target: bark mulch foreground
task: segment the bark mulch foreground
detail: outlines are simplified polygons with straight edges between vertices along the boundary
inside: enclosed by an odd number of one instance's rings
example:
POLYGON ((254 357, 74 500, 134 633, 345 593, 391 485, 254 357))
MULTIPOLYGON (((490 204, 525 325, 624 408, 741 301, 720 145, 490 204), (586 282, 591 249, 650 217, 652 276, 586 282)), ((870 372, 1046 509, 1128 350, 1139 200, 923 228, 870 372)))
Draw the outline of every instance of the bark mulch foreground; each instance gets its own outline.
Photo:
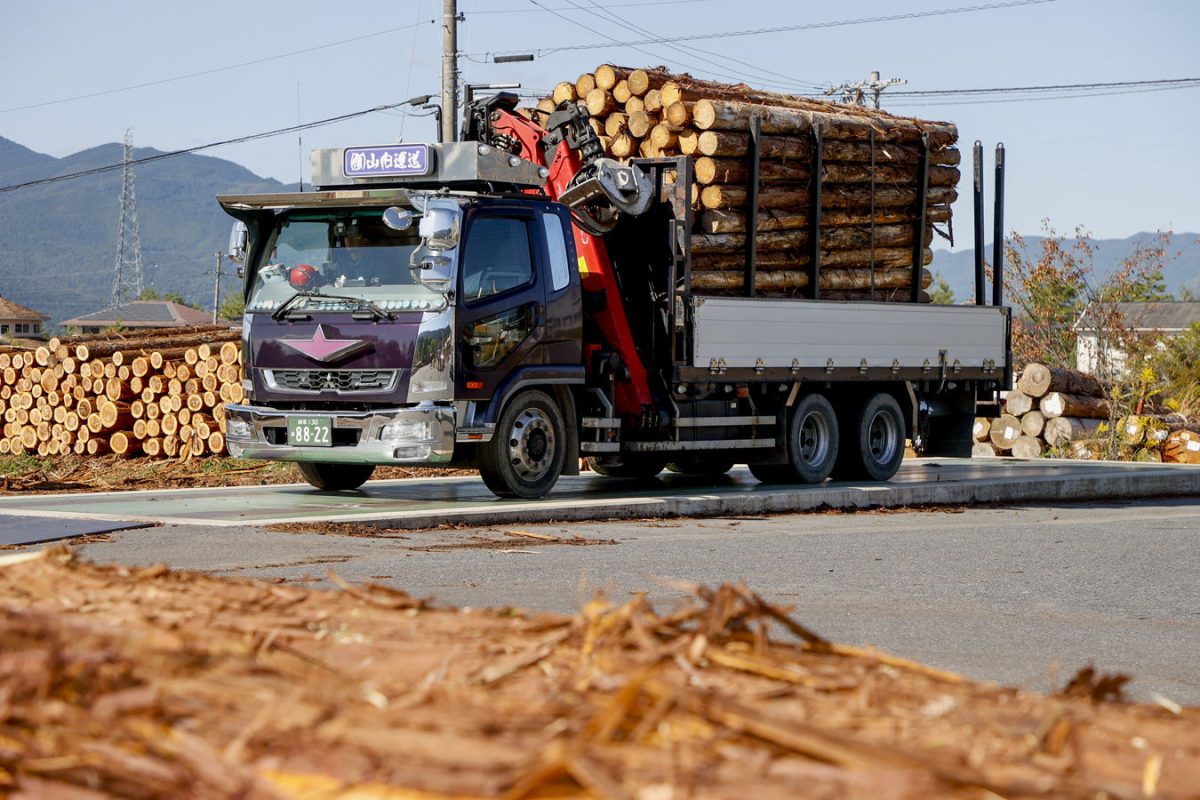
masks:
POLYGON ((20 798, 266 798, 583 797, 675 800, 679 798, 1196 797, 1200 787, 1200 709, 1134 705, 1092 697, 1119 694, 1121 681, 1082 673, 1065 695, 1048 696, 982 684, 886 655, 827 643, 741 586, 689 587, 694 599, 671 613, 655 613, 640 595, 620 606, 594 600, 576 617, 503 610, 440 609, 388 587, 339 583, 342 591, 319 591, 170 571, 89 565, 59 548, 0 559, 0 793, 20 798), (799 638, 799 646, 775 641, 780 630, 799 638))

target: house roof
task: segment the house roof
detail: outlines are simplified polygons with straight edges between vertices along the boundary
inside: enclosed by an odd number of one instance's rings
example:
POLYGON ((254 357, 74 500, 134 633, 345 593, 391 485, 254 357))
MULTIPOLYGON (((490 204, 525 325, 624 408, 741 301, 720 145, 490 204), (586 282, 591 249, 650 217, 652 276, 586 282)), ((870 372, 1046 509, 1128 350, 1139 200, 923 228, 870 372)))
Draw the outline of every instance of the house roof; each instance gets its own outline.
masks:
POLYGON ((131 301, 115 306, 61 322, 64 327, 106 327, 118 325, 126 327, 181 327, 211 323, 211 314, 200 310, 169 301, 131 301))
MULTIPOLYGON (((1145 303, 1117 303, 1116 308, 1128 326, 1135 330, 1143 330, 1180 331, 1188 328, 1191 324, 1200 322, 1200 302, 1147 302, 1145 303)), ((1078 330, 1095 330, 1090 307, 1083 314, 1075 327, 1078 330)))
POLYGON ((0 296, 0 319, 5 320, 21 320, 44 321, 49 320, 50 317, 28 308, 4 297, 0 296))

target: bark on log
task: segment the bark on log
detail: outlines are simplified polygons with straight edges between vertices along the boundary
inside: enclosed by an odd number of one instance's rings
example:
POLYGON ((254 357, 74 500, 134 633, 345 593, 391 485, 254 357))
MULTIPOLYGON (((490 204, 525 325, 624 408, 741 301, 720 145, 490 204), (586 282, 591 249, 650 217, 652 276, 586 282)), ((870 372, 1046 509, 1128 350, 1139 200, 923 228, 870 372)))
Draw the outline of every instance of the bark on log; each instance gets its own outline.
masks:
MULTIPOLYGON (((721 157, 746 157, 749 149, 749 134, 733 131, 705 130, 696 133, 696 151, 698 155, 721 157)), ((760 158, 792 158, 806 160, 812 155, 810 140, 802 137, 782 135, 763 135, 760 140, 760 158)), ((870 143, 835 140, 824 143, 823 155, 827 160, 859 162, 869 166, 872 156, 870 143)), ((910 146, 876 144, 873 162, 878 166, 893 165, 916 165, 919 161, 919 150, 910 146)), ((930 165, 957 166, 961 163, 961 153, 956 147, 931 149, 930 165)))
POLYGON ((1092 438, 1097 432, 1102 420, 1086 418, 1064 417, 1046 417, 1043 433, 1044 440, 1052 447, 1061 447, 1070 443, 1077 443, 1092 438))
POLYGON ((1012 390, 1008 392, 1005 401, 1005 411, 1009 414, 1015 417, 1020 417, 1030 411, 1033 407, 1034 399, 1019 390, 1012 390))
POLYGON ((824 138, 869 141, 873 130, 878 144, 919 142, 923 131, 929 134, 931 146, 942 147, 952 145, 957 139, 957 129, 952 125, 930 122, 919 122, 882 115, 865 116, 845 112, 844 107, 829 105, 818 105, 810 109, 787 107, 781 105, 769 106, 731 100, 698 99, 695 103, 692 112, 695 127, 701 130, 747 130, 752 116, 759 115, 762 132, 769 134, 794 134, 811 131, 815 124, 822 125, 824 138))
MULTIPOLYGON (((822 290, 858 290, 870 288, 872 284, 872 275, 866 271, 854 269, 827 269, 820 272, 820 286, 822 290)), ((774 271, 756 273, 755 289, 766 292, 805 289, 809 284, 809 274, 803 271, 774 271)), ((692 289, 700 291, 709 290, 729 291, 743 288, 744 276, 732 271, 693 272, 691 278, 692 289)), ((904 288, 911 286, 912 272, 906 269, 891 269, 875 271, 873 285, 879 289, 904 288)), ((923 269, 921 287, 928 287, 932 282, 931 273, 923 269)))
MULTIPOLYGON (((822 251, 821 258, 822 267, 863 269, 869 273, 872 262, 876 269, 893 268, 910 268, 912 261, 912 248, 886 248, 874 251, 844 250, 822 251)), ((808 252, 792 250, 759 251, 757 260, 757 270, 769 271, 803 269, 809 264, 808 252)), ((735 270, 743 272, 745 264, 745 254, 740 252, 693 256, 693 271, 735 270)), ((930 265, 933 256, 931 248, 925 248, 922 259, 922 265, 930 265)))
POLYGON ((1012 446, 1012 455, 1017 458, 1028 459, 1032 459, 1040 457, 1044 450, 1044 445, 1041 439, 1023 433, 1012 446))
MULTIPOLYGON (((869 254, 871 246, 879 249, 913 246, 914 242, 914 231, 912 226, 902 225, 882 226, 852 226, 821 229, 821 248, 832 250, 864 250, 869 254)), ((745 250, 747 234, 694 234, 692 238, 692 252, 696 255, 739 252, 745 250)), ((757 234, 756 239, 760 250, 802 249, 809 245, 809 234, 807 230, 787 230, 775 232, 757 234)), ((927 231, 924 244, 928 245, 932 238, 927 231)))
POLYGON ((1059 392, 1051 392, 1040 398, 1039 409, 1045 417, 1073 417, 1097 419, 1108 419, 1110 414, 1110 406, 1106 399, 1059 392))
MULTIPOLYGON (((840 211, 822 212, 822 225, 830 227, 901 224, 915 224, 915 212, 898 209, 877 209, 873 217, 868 213, 855 213, 840 211)), ((760 209, 757 228, 759 232, 801 229, 810 227, 810 215, 805 212, 760 209)), ((699 229, 705 233, 744 233, 746 229, 746 216, 739 212, 707 210, 700 215, 699 229)), ((950 208, 938 207, 927 211, 927 222, 943 222, 950 219, 950 208)))
MULTIPOLYGON (((860 211, 871 206, 871 192, 869 187, 822 187, 822 210, 849 209, 860 211)), ((759 207, 764 209, 793 210, 808 207, 809 197, 807 189, 782 186, 766 186, 760 192, 759 207)), ((747 201, 748 191, 745 185, 707 185, 702 192, 701 201, 704 208, 715 210, 744 208, 747 201)), ((912 208, 917 202, 917 193, 915 189, 877 186, 874 199, 875 208, 912 208)), ((957 192, 952 188, 930 187, 927 200, 930 207, 947 206, 957 200, 957 192)))
POLYGON ((989 436, 990 441, 1000 450, 1010 450, 1022 434, 1019 420, 1008 414, 1002 414, 998 419, 993 420, 989 436))
POLYGON ((1041 397, 1051 392, 1057 392, 1094 397, 1106 397, 1106 390, 1103 384, 1095 377, 1078 371, 1049 366, 1038 363, 1031 363, 1026 366, 1017 381, 1017 387, 1032 397, 1041 397))

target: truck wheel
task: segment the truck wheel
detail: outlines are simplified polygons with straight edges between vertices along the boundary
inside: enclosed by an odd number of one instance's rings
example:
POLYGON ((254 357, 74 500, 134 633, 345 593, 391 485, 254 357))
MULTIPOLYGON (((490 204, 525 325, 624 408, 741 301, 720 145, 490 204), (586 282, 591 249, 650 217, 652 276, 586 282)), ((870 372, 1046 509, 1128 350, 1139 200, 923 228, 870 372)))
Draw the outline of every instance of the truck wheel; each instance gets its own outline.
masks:
POLYGON ((566 436, 562 413, 553 399, 541 390, 526 390, 519 393, 509 401, 499 419, 491 441, 480 447, 478 460, 481 476, 490 490, 499 497, 540 498, 549 493, 561 475, 564 463, 566 436))
POLYGON ((834 472, 836 479, 867 479, 873 481, 887 481, 898 471, 905 452, 905 426, 903 412, 897 400, 891 394, 879 393, 871 397, 855 412, 847 416, 841 434, 841 444, 834 472))
POLYGON ((641 454, 627 454, 619 456, 588 456, 587 461, 589 468, 601 476, 621 478, 650 478, 659 474, 666 465, 666 457, 648 453, 641 454))
POLYGON ((375 469, 375 465, 317 463, 313 462, 298 462, 299 472, 309 484, 318 489, 328 491, 341 491, 357 489, 370 478, 375 469))
POLYGON ((693 455, 695 456, 676 457, 674 461, 667 464, 666 468, 671 472, 689 476, 708 477, 714 477, 722 475, 730 471, 734 465, 734 459, 715 455, 693 455))
POLYGON ((838 451, 839 434, 836 413, 827 398, 823 394, 815 393, 804 397, 795 405, 788 429, 787 451, 794 482, 809 484, 820 483, 829 477, 836 462, 838 451))

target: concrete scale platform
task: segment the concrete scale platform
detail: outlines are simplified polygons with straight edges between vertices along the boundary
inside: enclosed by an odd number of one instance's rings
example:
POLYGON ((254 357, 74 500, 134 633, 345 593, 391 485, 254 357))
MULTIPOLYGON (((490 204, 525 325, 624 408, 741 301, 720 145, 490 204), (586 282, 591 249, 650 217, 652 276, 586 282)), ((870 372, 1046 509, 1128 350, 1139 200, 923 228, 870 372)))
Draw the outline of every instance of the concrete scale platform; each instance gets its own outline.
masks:
POLYGON ((815 487, 761 485, 742 467, 717 480, 689 478, 664 472, 655 480, 611 479, 590 474, 562 479, 548 498, 540 501, 499 500, 475 477, 370 482, 357 492, 319 492, 306 485, 294 485, 0 497, 0 513, 71 519, 113 520, 227 527, 313 521, 345 522, 414 529, 450 524, 472 525, 676 516, 760 515, 830 508, 837 509, 1171 497, 1200 497, 1200 466, 1050 460, 1020 461, 1008 459, 909 459, 894 479, 884 484, 828 482, 815 487))

